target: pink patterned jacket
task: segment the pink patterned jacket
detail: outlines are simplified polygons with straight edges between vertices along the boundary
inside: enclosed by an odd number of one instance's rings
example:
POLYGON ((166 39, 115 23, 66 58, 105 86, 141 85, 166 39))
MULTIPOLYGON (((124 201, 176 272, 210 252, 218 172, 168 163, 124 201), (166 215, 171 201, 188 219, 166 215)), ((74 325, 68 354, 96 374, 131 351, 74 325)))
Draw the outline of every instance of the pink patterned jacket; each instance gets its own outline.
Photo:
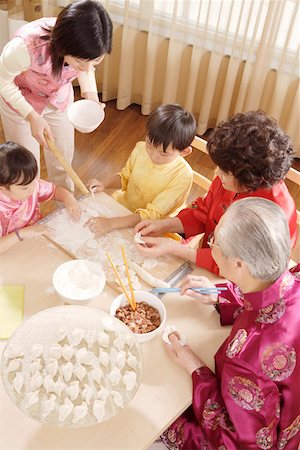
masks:
MULTIPOLYGON (((231 283, 227 284, 228 290, 225 295, 230 302, 240 307, 235 310, 235 320, 231 333, 215 355, 216 375, 206 367, 201 368, 192 373, 193 389, 193 405, 168 428, 161 438, 170 449, 235 450, 262 449, 297 450, 300 442, 300 282, 299 272, 292 273, 287 271, 271 286, 263 291, 243 295, 237 287, 231 283)), ((220 310, 221 316, 226 308, 225 304, 220 310)))
POLYGON ((17 229, 32 225, 38 221, 41 217, 39 203, 47 201, 53 197, 55 190, 55 186, 51 183, 40 179, 36 179, 36 185, 35 190, 31 196, 25 201, 14 201, 0 191, 0 236, 4 236, 12 232, 17 229))

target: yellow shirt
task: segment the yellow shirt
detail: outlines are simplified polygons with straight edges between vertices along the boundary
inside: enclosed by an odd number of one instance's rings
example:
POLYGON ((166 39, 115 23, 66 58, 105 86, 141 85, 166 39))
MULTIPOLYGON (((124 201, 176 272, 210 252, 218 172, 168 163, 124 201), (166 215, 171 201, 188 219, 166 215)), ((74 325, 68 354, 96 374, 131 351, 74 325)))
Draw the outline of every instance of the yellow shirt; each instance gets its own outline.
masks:
POLYGON ((192 185, 193 174, 190 166, 183 157, 179 156, 170 163, 159 165, 152 162, 146 151, 145 142, 138 142, 127 161, 125 166, 120 174, 122 183, 122 189, 117 191, 113 195, 114 199, 133 212, 139 214, 142 219, 161 219, 177 210, 186 200, 192 185))

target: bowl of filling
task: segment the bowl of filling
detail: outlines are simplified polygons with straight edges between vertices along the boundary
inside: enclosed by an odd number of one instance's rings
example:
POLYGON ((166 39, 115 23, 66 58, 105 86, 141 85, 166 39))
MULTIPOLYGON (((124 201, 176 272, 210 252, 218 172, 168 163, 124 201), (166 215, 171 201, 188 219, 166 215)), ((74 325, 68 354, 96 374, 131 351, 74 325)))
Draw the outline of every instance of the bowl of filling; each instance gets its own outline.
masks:
POLYGON ((156 296, 150 292, 146 291, 134 291, 134 295, 136 302, 136 310, 134 311, 129 304, 124 294, 120 295, 114 299, 111 305, 110 312, 111 315, 117 318, 127 325, 130 330, 134 333, 138 341, 142 343, 148 341, 161 332, 164 327, 166 319, 166 310, 162 301, 156 296))
POLYGON ((54 288, 62 300, 66 303, 80 305, 89 302, 101 294, 106 282, 105 274, 100 265, 87 260, 78 259, 76 260, 72 260, 62 264, 54 271, 52 280, 54 288))

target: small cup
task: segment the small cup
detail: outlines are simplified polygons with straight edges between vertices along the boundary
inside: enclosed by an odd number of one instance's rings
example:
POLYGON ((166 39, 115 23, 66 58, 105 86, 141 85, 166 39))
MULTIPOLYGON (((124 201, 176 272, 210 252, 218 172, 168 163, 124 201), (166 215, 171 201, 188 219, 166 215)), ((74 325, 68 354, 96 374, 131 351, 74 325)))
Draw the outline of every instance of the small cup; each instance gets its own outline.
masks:
MULTIPOLYGON (((138 342, 142 343, 148 341, 160 333, 164 326, 166 319, 166 310, 164 305, 162 301, 158 297, 151 293, 147 291, 134 291, 134 296, 137 303, 145 301, 144 302, 151 306, 155 308, 159 311, 160 317, 161 322, 158 328, 150 332, 141 334, 135 332, 134 334, 138 342)), ((127 299, 123 293, 113 300, 110 310, 110 314, 115 317, 116 312, 119 307, 128 305, 127 299)))

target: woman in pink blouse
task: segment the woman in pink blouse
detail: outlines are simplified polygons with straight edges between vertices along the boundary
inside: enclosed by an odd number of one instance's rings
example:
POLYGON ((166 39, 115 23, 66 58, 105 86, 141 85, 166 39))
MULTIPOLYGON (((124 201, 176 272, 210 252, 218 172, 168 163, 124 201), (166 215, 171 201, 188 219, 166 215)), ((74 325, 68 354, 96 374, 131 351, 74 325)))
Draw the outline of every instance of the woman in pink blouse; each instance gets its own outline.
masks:
POLYGON ((4 252, 19 242, 25 239, 37 236, 46 232, 47 227, 35 223, 41 218, 39 206, 39 203, 52 199, 63 202, 72 219, 75 221, 79 219, 81 215, 81 210, 78 203, 72 194, 64 188, 43 180, 37 178, 38 167, 37 162, 33 154, 23 147, 17 144, 8 141, 7 143, 0 145, 0 253, 4 252))
POLYGON ((187 346, 181 346, 175 334, 170 336, 171 345, 167 346, 170 354, 177 363, 181 364, 192 377, 193 387, 193 405, 166 430, 162 436, 163 441, 169 449, 243 450, 250 449, 264 449, 297 450, 300 440, 300 395, 299 391, 300 369, 300 287, 299 273, 286 270, 290 255, 290 236, 285 216, 281 208, 271 201, 259 198, 250 198, 234 202, 222 217, 209 241, 213 256, 223 277, 233 281, 220 284, 228 289, 221 297, 202 295, 191 290, 191 287, 214 286, 204 277, 187 277, 180 292, 206 303, 215 304, 224 323, 234 322, 231 333, 215 355, 215 373, 187 346))

